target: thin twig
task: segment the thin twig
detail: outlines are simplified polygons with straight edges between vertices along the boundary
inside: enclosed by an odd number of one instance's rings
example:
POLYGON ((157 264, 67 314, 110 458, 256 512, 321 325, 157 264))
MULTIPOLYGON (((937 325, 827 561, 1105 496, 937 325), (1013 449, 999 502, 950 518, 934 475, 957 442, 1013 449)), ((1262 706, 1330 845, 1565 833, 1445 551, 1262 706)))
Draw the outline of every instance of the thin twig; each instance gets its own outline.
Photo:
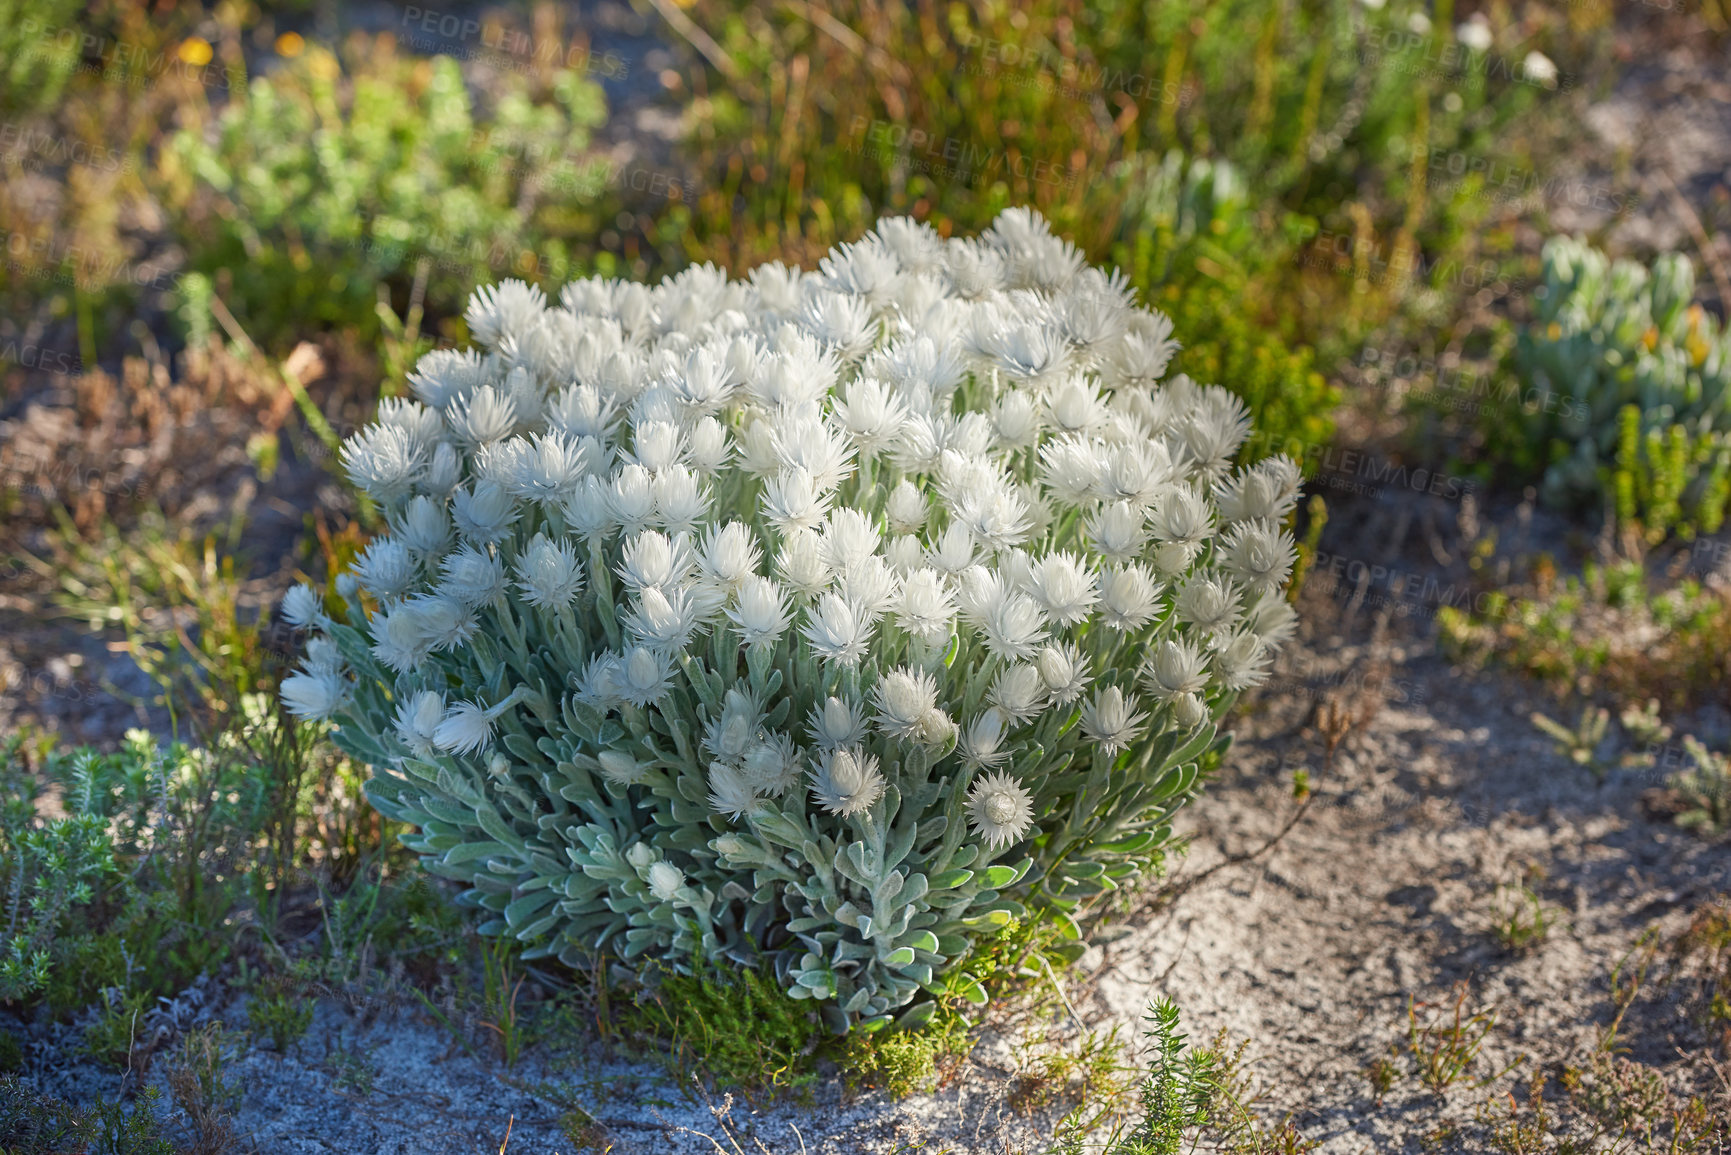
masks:
POLYGON ((668 24, 704 56, 713 66, 730 80, 738 83, 741 79, 741 74, 736 64, 716 40, 681 11, 669 0, 649 0, 652 5, 668 24))
POLYGON ((1656 170, 1659 177, 1678 204, 1684 223, 1690 232, 1715 284, 1722 310, 1731 318, 1731 278, 1702 222, 1667 168, 1661 167, 1656 170))

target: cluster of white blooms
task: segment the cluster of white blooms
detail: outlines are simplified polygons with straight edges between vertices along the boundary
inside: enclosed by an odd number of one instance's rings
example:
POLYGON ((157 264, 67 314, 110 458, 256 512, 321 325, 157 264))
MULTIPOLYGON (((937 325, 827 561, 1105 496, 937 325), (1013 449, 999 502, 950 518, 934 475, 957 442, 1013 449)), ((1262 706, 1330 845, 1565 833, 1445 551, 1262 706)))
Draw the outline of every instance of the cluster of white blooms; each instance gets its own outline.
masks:
MULTIPOLYGON (((350 624, 331 622, 311 589, 292 593, 284 612, 314 634, 303 670, 282 686, 290 710, 367 734, 369 761, 471 770, 489 791, 552 791, 617 821, 616 799, 637 799, 646 842, 658 821, 700 831, 625 860, 629 829, 585 841, 622 889, 717 927, 755 890, 748 836, 786 818, 845 847, 892 827, 909 801, 961 817, 981 860, 1020 843, 1030 854, 1077 789, 1024 751, 1127 765, 1161 735, 1210 727, 1231 694, 1260 683, 1295 620, 1281 592, 1296 558, 1284 521, 1298 499, 1299 470, 1284 457, 1233 468, 1250 416, 1227 389, 1163 377, 1176 347, 1164 315, 1139 307, 1122 277, 1092 268, 1035 213, 1012 208, 979 238, 949 239, 907 218, 889 219, 809 272, 769 263, 738 282, 705 264, 656 286, 597 279, 568 284, 556 303, 520 281, 480 290, 465 316, 478 350, 430 352, 410 378, 415 399, 390 399, 343 453, 351 479, 385 510, 390 530, 367 546, 343 584, 350 624), (535 760, 551 739, 575 743, 557 766, 557 789, 535 760)), ((833 958, 809 992, 840 1000, 833 958)), ((948 955, 927 944, 906 954, 912 971, 948 955)), ((914 847, 955 846, 962 822, 914 847)), ((817 934, 805 961, 835 945, 817 934)), ((663 927, 645 914, 640 942, 663 927)), ((1111 815, 1119 831, 1142 816, 1111 815)))

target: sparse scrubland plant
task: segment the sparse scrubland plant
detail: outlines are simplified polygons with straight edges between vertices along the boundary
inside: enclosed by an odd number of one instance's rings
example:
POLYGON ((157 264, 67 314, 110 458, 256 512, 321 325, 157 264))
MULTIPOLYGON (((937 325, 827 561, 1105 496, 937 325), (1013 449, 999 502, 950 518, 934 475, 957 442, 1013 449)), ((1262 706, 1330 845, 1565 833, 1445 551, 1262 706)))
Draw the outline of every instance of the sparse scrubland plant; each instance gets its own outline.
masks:
POLYGON ((1605 565, 1588 563, 1579 577, 1571 576, 1559 583, 1547 579, 1525 596, 1495 591, 1469 609, 1445 605, 1438 612, 1441 644, 1450 657, 1474 665, 1493 659, 1545 682, 1559 695, 1607 696, 1621 702, 1657 695, 1671 708, 1684 708, 1714 700, 1731 672, 1731 592, 1721 583, 1685 579, 1666 589, 1658 588, 1642 562, 1628 561, 1605 565))
POLYGON ((1089 901, 1162 862, 1173 812, 1197 790, 1197 760, 1223 744, 1215 724, 1241 690, 1260 683, 1295 620, 1281 593, 1295 550, 1282 523, 1297 502, 1298 468, 1283 457, 1232 468, 1251 421, 1227 390, 1163 376, 1174 349, 1168 324, 1026 210, 1008 210, 979 238, 949 239, 907 219, 891 219, 808 274, 771 263, 739 282, 703 265, 653 287, 595 279, 567 285, 556 306, 516 281, 478 292, 466 320, 481 349, 430 353, 411 378, 417 399, 392 400, 344 452, 351 478, 384 508, 390 527, 337 582, 339 606, 300 586, 284 610, 311 633, 303 672, 283 682, 283 699, 302 716, 333 720, 337 744, 375 768, 368 794, 385 814, 419 828, 405 840, 484 917, 480 930, 580 966, 601 954, 632 967, 764 966, 791 996, 813 1000, 833 1030, 924 1021, 950 969, 1014 918, 1074 921, 1089 901))
POLYGON ((1542 495, 1557 505, 1598 504, 1624 524, 1637 523, 1656 541, 1674 530, 1688 537, 1720 528, 1731 489, 1731 332, 1693 303, 1694 273, 1688 257, 1677 253, 1662 254, 1649 269, 1628 260, 1613 260, 1579 239, 1558 235, 1544 245, 1544 284, 1534 320, 1521 334, 1514 359, 1530 387, 1518 431, 1524 442, 1507 447, 1512 461, 1543 472, 1542 495))
POLYGON ((56 939, 64 933, 75 907, 89 905, 102 885, 119 873, 105 821, 92 811, 97 782, 92 759, 75 767, 67 817, 45 820, 37 816, 35 796, 11 771, 19 744, 15 739, 0 751, 0 782, 6 786, 6 797, 0 801, 0 1004, 14 1004, 47 988, 56 939))
POLYGON ((404 293, 419 261, 428 262, 427 302, 448 312, 457 310, 471 285, 501 274, 565 277, 572 271, 573 238, 593 236, 597 223, 585 213, 603 191, 604 167, 589 154, 589 132, 606 117, 599 87, 576 72, 556 71, 541 84, 507 71, 488 106, 478 106, 457 63, 444 55, 428 61, 398 56, 386 39, 352 42, 347 75, 332 52, 318 46, 236 91, 208 133, 202 125, 177 133, 161 157, 162 196, 176 231, 185 236, 195 274, 233 274, 227 303, 255 338, 273 345, 314 325, 357 326, 366 334, 375 331, 375 295, 382 280, 398 284, 404 293))

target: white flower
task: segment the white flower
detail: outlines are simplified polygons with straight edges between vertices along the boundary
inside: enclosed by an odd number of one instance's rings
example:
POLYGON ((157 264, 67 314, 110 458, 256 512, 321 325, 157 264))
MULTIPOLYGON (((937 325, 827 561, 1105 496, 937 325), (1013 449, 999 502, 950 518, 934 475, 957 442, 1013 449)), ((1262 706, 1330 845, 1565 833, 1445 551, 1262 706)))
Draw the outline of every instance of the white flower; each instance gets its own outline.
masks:
POLYGON ((567 607, 574 602, 582 586, 582 573, 575 553, 568 543, 552 541, 539 532, 516 562, 516 571, 519 577, 518 585, 530 605, 545 609, 555 610, 567 607))
POLYGON ((1214 510, 1205 497, 1190 485, 1179 485, 1168 491, 1157 501, 1149 519, 1149 525, 1156 539, 1163 543, 1195 546, 1205 541, 1213 530, 1214 510))
POLYGON ((813 529, 822 523, 833 495, 820 489, 811 473, 802 467, 782 470, 765 484, 763 499, 764 514, 772 523, 784 531, 796 529, 813 529))
POLYGON ((465 540, 480 545, 494 544, 502 540, 519 517, 520 511, 517 504, 503 486, 492 480, 479 480, 469 489, 456 491, 453 501, 453 511, 458 531, 465 540))
POLYGON ((1154 619, 1159 610, 1159 584, 1144 566, 1132 565, 1110 567, 1102 574, 1101 587, 1102 622, 1110 628, 1125 633, 1133 633, 1154 619))
POLYGON ((1034 665, 1026 663, 1014 663, 1004 667, 995 679, 988 698, 1011 723, 1024 723, 1037 716, 1048 698, 1048 691, 1039 669, 1034 665))
POLYGON ((1142 668, 1143 677, 1158 698, 1169 700, 1182 694, 1198 692, 1207 686, 1206 658, 1198 648, 1183 639, 1166 639, 1157 644, 1142 668))
POLYGON ((1267 679, 1271 659, 1260 637, 1250 630, 1238 630, 1226 637, 1215 651, 1214 668, 1224 686, 1229 690, 1238 691, 1259 685, 1267 679))
POLYGON ((668 660, 661 651, 639 644, 627 652, 614 673, 615 690, 622 699, 635 706, 648 706, 660 700, 670 687, 672 672, 668 660))
POLYGON ((1179 619, 1208 634, 1218 634, 1230 629, 1236 624, 1240 616, 1243 594, 1233 581, 1213 576, 1205 572, 1198 572, 1191 575, 1180 587, 1174 598, 1174 610, 1179 619))
POLYGON ((1476 13, 1467 20, 1456 27, 1456 40, 1472 52, 1483 53, 1491 48, 1493 41, 1493 35, 1488 23, 1482 14, 1476 13))
POLYGON ((808 597, 815 597, 827 590, 831 579, 831 572, 823 555, 819 536, 810 530, 796 530, 785 535, 776 559, 776 569, 783 580, 796 591, 808 597))
POLYGON ((946 528, 936 544, 927 554, 928 564, 941 574, 959 574, 978 563, 974 539, 965 527, 955 522, 946 528))
POLYGON ((613 511, 611 484, 598 477, 590 476, 585 478, 566 502, 562 511, 567 524, 575 532, 591 538, 604 536, 616 527, 613 511))
POLYGON ((740 632, 743 645, 773 645, 785 632, 791 621, 785 592, 772 580, 759 576, 751 576, 736 591, 734 603, 725 611, 740 632))
POLYGON ((607 749, 601 751, 596 757, 605 778, 622 786, 630 786, 641 782, 651 768, 649 764, 641 763, 624 751, 613 749, 607 749))
POLYGON ((850 567, 862 564, 878 550, 880 535, 868 517, 857 510, 839 509, 830 514, 821 532, 821 545, 826 563, 835 571, 844 573, 850 567))
POLYGON ((1086 658, 1079 647, 1069 642, 1044 646, 1035 659, 1035 666, 1054 704, 1067 705, 1079 698, 1090 680, 1086 658))
POLYGON ((407 495, 428 465, 428 452, 424 443, 411 431, 395 425, 374 425, 348 439, 343 446, 343 463, 352 482, 375 499, 387 503, 396 501, 407 495))
POLYGON ((464 606, 472 608, 484 605, 504 592, 505 586, 503 571, 497 558, 471 545, 464 545, 446 556, 442 564, 445 579, 440 583, 439 592, 464 606))
POLYGON ((710 809, 733 819, 738 819, 756 809, 759 794, 754 791, 743 770, 730 762, 710 762, 710 809))
POLYGON ((434 730, 433 743, 439 749, 458 754, 472 754, 486 747, 491 740, 492 717, 485 707, 470 701, 461 701, 450 708, 434 730))
POLYGON ((867 619, 874 622, 897 603, 900 587, 895 573, 883 558, 873 555, 845 567, 838 567, 840 579, 836 584, 837 592, 852 605, 867 619))
POLYGON ((854 748, 840 748, 824 752, 818 757, 811 777, 813 798, 827 811, 847 818, 866 811, 882 797, 886 786, 885 778, 879 770, 877 758, 854 748))
POLYGON ((879 729, 887 736, 897 739, 918 739, 923 732, 928 714, 937 704, 937 685, 933 675, 904 667, 890 671, 879 680, 874 690, 874 698, 878 711, 876 719, 879 729))
POLYGON ((695 423, 690 432, 690 443, 687 454, 691 467, 706 474, 717 474, 728 462, 733 452, 726 427, 713 417, 707 416, 695 423))
POLYGON ((833 405, 836 416, 863 457, 869 458, 895 441, 908 415, 905 404, 881 381, 869 377, 856 379, 848 387, 845 399, 833 405))
POLYGON ((1559 74, 1556 64, 1542 53, 1535 50, 1528 53, 1523 61, 1522 68, 1523 77, 1545 88, 1557 88, 1559 74))
POLYGON ((414 553, 425 555, 441 554, 450 538, 450 524, 441 505, 425 495, 412 498, 400 517, 392 525, 395 536, 414 553))
POLYGON ((400 598, 409 591, 416 576, 415 562, 407 547, 401 541, 387 537, 376 539, 355 559, 354 572, 366 590, 382 601, 400 598))
POLYGON ((1092 546, 1102 556, 1119 561, 1130 561, 1140 555, 1146 540, 1143 514, 1128 502, 1121 500, 1101 507, 1088 520, 1087 526, 1092 546))
POLYGON ((283 597, 281 607, 283 618, 296 628, 307 629, 321 627, 327 620, 321 598, 309 584, 303 582, 292 587, 283 597))
POLYGON ((866 727, 863 711, 858 707, 836 696, 831 696, 809 713, 808 732, 812 740, 820 749, 831 750, 839 747, 856 745, 864 739, 866 727))
POLYGON ((591 454, 581 445, 558 432, 536 434, 528 448, 516 461, 507 482, 510 492, 517 496, 547 504, 563 501, 571 496, 577 484, 592 468, 591 454))
POLYGON ((465 312, 465 322, 476 341, 485 346, 498 347, 508 337, 525 331, 538 320, 546 305, 545 296, 539 288, 515 279, 508 279, 496 285, 483 286, 474 293, 465 312))
POLYGON ((671 903, 678 897, 679 891, 685 887, 686 879, 683 872, 664 860, 653 863, 648 869, 646 880, 648 888, 653 896, 663 903, 671 903))
POLYGON ((1180 729, 1193 730, 1205 724, 1209 719, 1209 711, 1204 701, 1196 694, 1183 694, 1172 700, 1173 716, 1180 729))
POLYGON ((388 608, 374 618, 372 625, 373 643, 371 651, 382 663, 399 673, 408 673, 418 668, 431 648, 430 642, 425 641, 417 607, 407 603, 399 603, 388 608))
POLYGON ((1257 519, 1235 523, 1228 528, 1220 542, 1222 563, 1251 593, 1259 595, 1273 594, 1286 582, 1296 561, 1296 547, 1291 537, 1270 520, 1257 519))
POLYGON ((1032 658, 1037 647, 1048 637, 1047 628, 1042 624, 1039 607, 1027 595, 1011 591, 1000 591, 985 607, 979 624, 983 640, 988 650, 1001 660, 1032 658))
POLYGON ((298 717, 310 720, 324 720, 332 716, 345 702, 348 692, 348 682, 339 674, 327 671, 315 673, 297 673, 282 680, 280 691, 285 706, 298 717))
POLYGON ((1017 841, 1033 826, 1033 796, 1007 773, 997 772, 978 777, 969 790, 967 807, 970 821, 976 833, 985 840, 988 848, 993 849, 1017 841))
POLYGON ((830 593, 823 595, 808 613, 808 621, 803 633, 815 654, 822 659, 846 666, 856 666, 865 655, 871 632, 870 619, 842 596, 830 593))
POLYGON ((676 587, 666 590, 651 586, 641 591, 633 608, 621 618, 621 623, 639 644, 669 654, 685 649, 698 624, 701 608, 686 587, 676 587))
POLYGON ((418 758, 427 759, 433 756, 437 727, 444 718, 446 707, 444 695, 434 691, 423 690, 406 697, 399 704, 393 722, 396 733, 405 746, 418 758))
POLYGON ((404 608, 411 613, 423 643, 429 649, 435 651, 453 650, 467 643, 480 626, 472 608, 445 596, 435 595, 414 595, 404 608))
POLYGON ((502 440, 513 433, 518 423, 518 416, 513 397, 489 385, 484 385, 466 397, 452 401, 446 412, 447 421, 452 433, 464 446, 472 449, 502 440))
POLYGON ((1283 597, 1272 595, 1265 595, 1256 601, 1246 613, 1244 625, 1256 633, 1270 649, 1278 648, 1295 635, 1297 626, 1297 614, 1283 597))
POLYGON ((754 790, 763 795, 779 797, 788 793, 799 785, 801 774, 800 766, 803 753, 786 733, 773 733, 750 745, 744 753, 741 763, 742 771, 754 790))
POLYGON ((1083 733, 1110 755, 1128 749, 1140 733, 1147 716, 1136 708, 1137 703, 1133 696, 1128 697, 1117 686, 1107 686, 1098 691, 1081 709, 1081 725, 1083 733))
POLYGON ((730 591, 737 590, 754 574, 761 560, 761 553, 748 528, 738 521, 731 521, 723 526, 712 526, 702 542, 699 557, 699 563, 706 579, 730 591))
POLYGON ((1004 746, 1008 728, 1008 720, 1001 710, 994 706, 984 711, 967 729, 960 742, 960 750, 965 765, 976 769, 997 765, 1008 758, 1009 752, 1004 746))
POLYGON ((671 589, 684 583, 695 563, 685 539, 670 539, 657 530, 644 530, 634 535, 623 544, 621 560, 616 570, 624 584, 634 592, 640 593, 647 588, 671 589))
POLYGON ((648 527, 650 519, 655 515, 655 499, 652 474, 640 465, 628 464, 615 475, 608 497, 610 511, 612 518, 626 534, 635 534, 648 527))
POLYGON ((1284 455, 1265 459, 1215 486, 1214 500, 1223 521, 1228 522, 1261 519, 1280 521, 1296 506, 1301 479, 1298 466, 1284 455))
POLYGON ((1099 600, 1096 578, 1075 555, 1060 551, 1048 555, 1035 563, 1032 572, 1034 595, 1050 621, 1066 626, 1074 625, 1086 620, 1099 600))

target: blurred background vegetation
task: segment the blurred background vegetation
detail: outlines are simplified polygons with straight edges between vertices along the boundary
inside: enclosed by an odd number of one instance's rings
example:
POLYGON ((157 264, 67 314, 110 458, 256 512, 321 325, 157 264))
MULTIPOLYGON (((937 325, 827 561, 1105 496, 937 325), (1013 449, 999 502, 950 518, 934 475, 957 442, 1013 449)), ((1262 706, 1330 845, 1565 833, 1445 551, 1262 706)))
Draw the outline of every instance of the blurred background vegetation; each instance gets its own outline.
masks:
MULTIPOLYGON (((1494 528, 1464 530, 1472 581, 1502 600, 1441 614, 1442 638, 1459 661, 1506 661, 1566 695, 1618 705, 1651 692, 1679 711, 1722 698, 1731 674, 1731 610, 1723 587, 1671 579, 1721 527, 1731 476, 1731 346, 1722 319, 1731 291, 1708 255, 1731 213, 1696 221, 1706 246, 1613 264, 1588 239, 1555 241, 1545 182, 1580 171, 1583 110, 1615 85, 1632 25, 1724 43, 1723 2, 1616 12, 1609 0, 779 0, 666 0, 448 5, 0 0, 0 562, 7 584, 0 610, 0 734, 0 893, 29 894, 41 913, 0 930, 0 1005, 61 1015, 99 1003, 111 1060, 130 1058, 119 1023, 220 963, 258 984, 259 1031, 289 1046, 298 1012, 288 994, 390 972, 450 983, 478 958, 358 794, 363 775, 273 705, 298 641, 273 610, 293 577, 330 582, 376 527, 337 469, 336 449, 431 346, 464 342, 463 303, 475 285, 514 275, 550 288, 589 273, 656 279, 694 262, 806 264, 887 214, 912 214, 950 235, 977 232, 1007 205, 1030 204, 1172 318, 1184 347, 1173 370, 1238 391, 1256 415, 1255 453, 1291 451, 1314 476, 1346 449, 1471 479, 1485 508, 1554 508, 1577 558, 1501 554, 1494 528), (1612 643, 1632 622, 1682 660, 1631 665, 1612 643), (1430 365, 1389 405, 1393 365, 1430 365), (1595 549, 1616 554, 1566 580, 1558 574, 1595 549)), ((1604 234, 1636 205, 1616 156, 1590 158, 1610 206, 1594 227, 1604 234)), ((1312 501, 1297 528, 1314 549, 1327 506, 1312 501)))

